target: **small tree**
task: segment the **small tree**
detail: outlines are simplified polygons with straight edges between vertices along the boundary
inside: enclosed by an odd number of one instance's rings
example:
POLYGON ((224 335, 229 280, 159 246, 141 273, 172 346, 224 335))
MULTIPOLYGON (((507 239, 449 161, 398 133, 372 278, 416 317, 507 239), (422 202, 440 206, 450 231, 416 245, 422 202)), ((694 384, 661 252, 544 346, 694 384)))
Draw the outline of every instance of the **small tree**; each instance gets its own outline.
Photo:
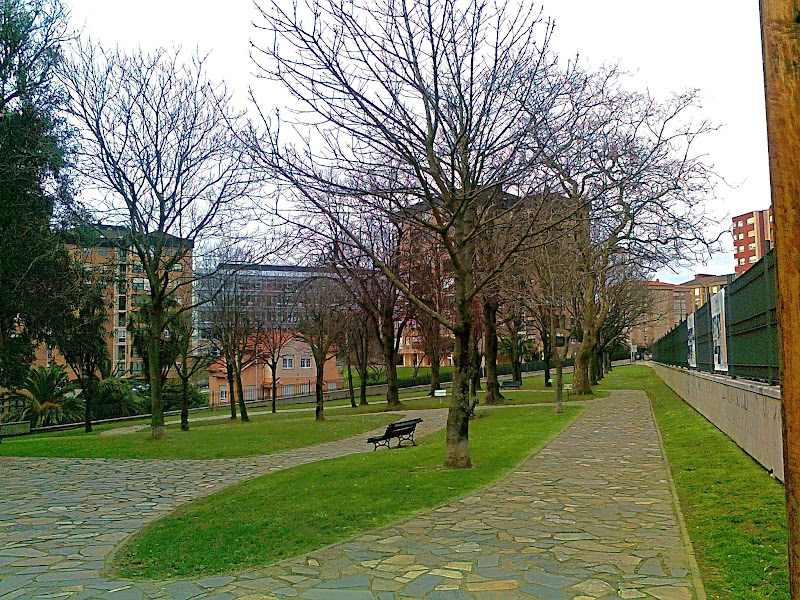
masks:
POLYGON ((310 346, 316 369, 315 395, 316 401, 315 418, 318 422, 324 420, 324 364, 334 356, 332 352, 344 326, 348 305, 345 300, 343 291, 335 280, 331 278, 321 277, 306 281, 298 293, 298 335, 310 346))
POLYGON ((181 381, 181 431, 189 431, 188 413, 189 409, 189 388, 191 379, 219 358, 211 342, 198 339, 191 315, 187 313, 182 313, 176 318, 170 320, 169 338, 174 341, 176 351, 173 364, 176 372, 181 381))
POLYGON ((108 335, 106 328, 110 303, 108 275, 98 274, 88 271, 86 267, 75 262, 65 276, 74 280, 70 286, 71 293, 66 297, 61 298, 66 302, 55 308, 59 315, 59 325, 53 329, 52 336, 55 343, 67 363, 73 370, 81 386, 84 403, 84 412, 85 432, 92 432, 92 412, 98 400, 101 369, 106 369, 110 360, 107 343, 108 335))

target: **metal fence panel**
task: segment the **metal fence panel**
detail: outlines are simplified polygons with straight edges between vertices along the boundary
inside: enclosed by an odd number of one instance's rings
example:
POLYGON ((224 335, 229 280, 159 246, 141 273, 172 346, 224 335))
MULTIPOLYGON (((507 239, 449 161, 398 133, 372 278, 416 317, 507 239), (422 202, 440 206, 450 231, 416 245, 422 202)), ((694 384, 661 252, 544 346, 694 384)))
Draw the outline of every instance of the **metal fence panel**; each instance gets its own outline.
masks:
POLYGON ((728 286, 727 333, 729 374, 733 376, 761 380, 773 383, 778 383, 778 340, 776 306, 776 277, 774 251, 769 253, 728 286))
POLYGON ((697 368, 702 371, 713 372, 714 368, 711 311, 711 304, 708 298, 705 303, 695 311, 695 327, 697 364, 697 368))
MULTIPOLYGON (((742 275, 728 285, 726 289, 726 330, 728 374, 732 376, 764 381, 774 384, 779 382, 777 317, 776 312, 776 277, 774 252, 769 252, 742 275)), ((655 342, 652 349, 654 360, 665 364, 687 366, 687 324, 684 320, 680 325, 655 342)), ((714 372, 713 345, 711 326, 711 303, 707 302, 695 311, 695 331, 697 362, 697 369, 714 372)))

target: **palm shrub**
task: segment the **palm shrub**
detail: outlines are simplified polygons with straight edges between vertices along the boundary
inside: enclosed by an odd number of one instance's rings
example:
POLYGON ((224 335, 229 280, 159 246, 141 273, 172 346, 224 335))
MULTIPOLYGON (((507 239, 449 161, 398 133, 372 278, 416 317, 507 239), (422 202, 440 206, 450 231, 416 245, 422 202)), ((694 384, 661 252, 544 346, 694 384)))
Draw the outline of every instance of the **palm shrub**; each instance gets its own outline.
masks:
POLYGON ((21 407, 14 416, 14 420, 30 420, 32 427, 41 427, 81 421, 83 402, 77 395, 76 390, 70 386, 65 369, 56 363, 30 370, 24 384, 12 397, 17 400, 21 400, 21 407))
POLYGON ((134 394, 128 382, 116 377, 105 378, 99 385, 98 404, 95 415, 97 419, 103 419, 136 415, 145 412, 142 400, 134 394))

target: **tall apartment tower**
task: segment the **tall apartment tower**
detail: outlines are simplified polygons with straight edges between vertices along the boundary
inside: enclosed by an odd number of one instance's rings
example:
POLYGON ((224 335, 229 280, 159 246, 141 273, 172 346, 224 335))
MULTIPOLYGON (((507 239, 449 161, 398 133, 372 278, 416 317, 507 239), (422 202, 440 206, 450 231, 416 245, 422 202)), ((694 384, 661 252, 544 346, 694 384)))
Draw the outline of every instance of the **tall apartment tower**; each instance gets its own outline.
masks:
POLYGON ((734 241, 735 273, 740 275, 749 269, 752 265, 762 258, 774 242, 774 222, 772 208, 765 210, 750 212, 734 217, 732 230, 734 241))

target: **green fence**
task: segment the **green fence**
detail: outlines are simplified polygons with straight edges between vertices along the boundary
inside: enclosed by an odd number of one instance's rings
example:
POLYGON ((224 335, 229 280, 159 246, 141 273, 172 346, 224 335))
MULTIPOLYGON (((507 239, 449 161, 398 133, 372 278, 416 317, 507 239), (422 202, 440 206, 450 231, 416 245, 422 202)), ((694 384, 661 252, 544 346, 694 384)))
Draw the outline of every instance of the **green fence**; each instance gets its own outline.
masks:
MULTIPOLYGON (((728 376, 760 380, 773 384, 778 383, 778 341, 776 311, 776 277, 774 251, 769 253, 726 287, 725 322, 728 376)), ((688 332, 687 321, 683 321, 674 329, 654 343, 652 350, 654 361, 688 368, 688 332)), ((697 369, 708 372, 715 372, 712 335, 711 304, 709 300, 695 312, 695 348, 697 369)))
POLYGON ((778 380, 778 342, 776 307, 776 277, 774 252, 770 252, 764 258, 754 265, 728 286, 727 297, 728 306, 726 314, 729 375, 762 380, 775 384, 778 380))

